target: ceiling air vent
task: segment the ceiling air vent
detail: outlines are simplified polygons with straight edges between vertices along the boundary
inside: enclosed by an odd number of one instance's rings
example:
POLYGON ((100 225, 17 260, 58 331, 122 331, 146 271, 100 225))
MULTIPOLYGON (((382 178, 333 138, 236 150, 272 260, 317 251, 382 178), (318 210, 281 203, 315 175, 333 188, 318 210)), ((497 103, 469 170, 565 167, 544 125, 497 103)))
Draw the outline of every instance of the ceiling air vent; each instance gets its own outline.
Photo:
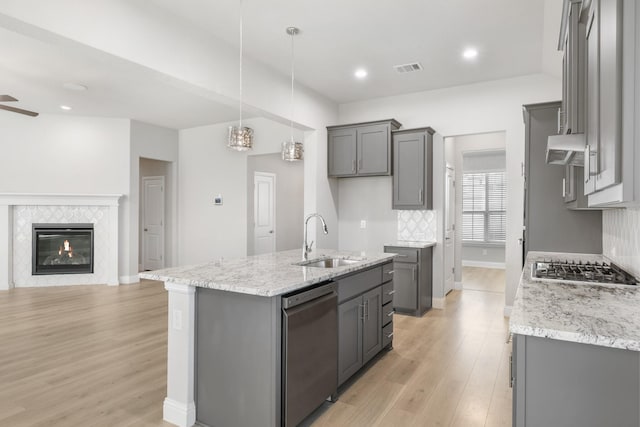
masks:
POLYGON ((422 65, 418 62, 413 63, 399 65, 396 65, 393 67, 396 71, 397 72, 402 74, 403 73, 413 72, 423 70, 423 69, 422 65))

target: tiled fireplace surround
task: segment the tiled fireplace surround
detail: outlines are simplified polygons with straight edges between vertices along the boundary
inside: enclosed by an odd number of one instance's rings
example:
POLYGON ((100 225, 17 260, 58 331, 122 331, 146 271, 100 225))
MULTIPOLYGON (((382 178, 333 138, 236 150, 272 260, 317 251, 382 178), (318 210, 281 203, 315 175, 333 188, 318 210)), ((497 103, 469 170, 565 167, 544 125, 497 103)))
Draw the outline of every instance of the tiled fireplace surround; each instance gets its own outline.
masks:
POLYGON ((0 194, 0 291, 15 287, 30 287, 87 284, 99 284, 118 285, 118 202, 121 195, 103 194, 88 195, 66 194, 0 194), (35 276, 31 274, 32 257, 32 223, 92 223, 94 227, 94 274, 76 274, 35 276))

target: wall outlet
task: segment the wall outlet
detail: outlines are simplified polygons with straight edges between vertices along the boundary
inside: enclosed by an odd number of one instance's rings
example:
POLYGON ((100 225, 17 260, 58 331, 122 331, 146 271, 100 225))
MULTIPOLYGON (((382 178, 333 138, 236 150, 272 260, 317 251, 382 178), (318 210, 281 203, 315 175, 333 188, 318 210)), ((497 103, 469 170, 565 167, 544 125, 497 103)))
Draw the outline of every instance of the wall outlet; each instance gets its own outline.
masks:
POLYGON ((367 221, 365 220, 361 220, 360 223, 360 228, 362 229, 366 229, 367 225, 367 221))
POLYGON ((217 194, 219 195, 214 196, 214 204, 217 205, 222 205, 223 203, 223 198, 221 194, 217 194))

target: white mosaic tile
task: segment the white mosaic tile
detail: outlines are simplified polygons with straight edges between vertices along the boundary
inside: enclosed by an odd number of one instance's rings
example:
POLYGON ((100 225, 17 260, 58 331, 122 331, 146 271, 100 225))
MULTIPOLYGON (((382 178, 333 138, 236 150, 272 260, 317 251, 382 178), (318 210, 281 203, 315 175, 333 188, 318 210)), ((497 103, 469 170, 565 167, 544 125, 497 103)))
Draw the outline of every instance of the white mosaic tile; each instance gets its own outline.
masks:
POLYGON ((410 211, 405 210, 403 211, 398 211, 397 232, 397 241, 436 241, 436 217, 434 211, 422 211, 418 210, 410 211))
POLYGON ((13 234, 13 279, 16 287, 30 287, 87 284, 103 284, 108 282, 108 249, 109 241, 108 237, 109 223, 107 214, 109 206, 15 206, 13 213, 14 217, 13 234), (32 264, 32 223, 94 223, 94 274, 43 275, 35 276, 31 274, 32 264))
POLYGON ((640 208, 629 208, 625 209, 612 209, 603 211, 603 254, 617 264, 638 278, 640 278, 640 208))

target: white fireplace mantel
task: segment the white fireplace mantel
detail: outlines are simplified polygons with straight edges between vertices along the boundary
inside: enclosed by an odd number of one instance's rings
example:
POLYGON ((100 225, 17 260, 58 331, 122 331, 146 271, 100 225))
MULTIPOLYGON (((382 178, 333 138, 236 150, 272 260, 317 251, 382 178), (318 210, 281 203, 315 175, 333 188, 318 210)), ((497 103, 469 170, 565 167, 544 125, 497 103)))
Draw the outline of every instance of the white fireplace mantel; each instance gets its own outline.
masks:
POLYGON ((5 290, 13 288, 13 243, 14 211, 16 206, 65 206, 72 207, 77 206, 100 207, 107 210, 108 224, 108 250, 106 262, 107 266, 107 285, 118 285, 118 236, 119 232, 118 217, 119 199, 123 196, 119 194, 73 194, 39 193, 0 193, 0 290, 5 290))

